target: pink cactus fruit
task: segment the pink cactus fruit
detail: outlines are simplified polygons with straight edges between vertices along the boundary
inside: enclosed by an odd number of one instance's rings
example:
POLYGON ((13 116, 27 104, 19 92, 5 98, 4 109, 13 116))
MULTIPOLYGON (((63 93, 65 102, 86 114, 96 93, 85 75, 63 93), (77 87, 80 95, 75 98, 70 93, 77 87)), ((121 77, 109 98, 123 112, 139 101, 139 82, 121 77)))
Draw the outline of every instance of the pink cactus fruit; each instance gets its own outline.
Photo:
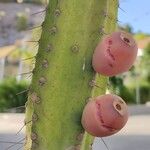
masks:
POLYGON ((127 71, 131 68, 136 58, 138 49, 135 41, 131 35, 122 31, 118 32, 115 32, 108 36, 105 36, 102 40, 98 45, 95 50, 93 56, 92 64, 95 71, 103 75, 109 76, 113 76, 127 71))
POLYGON ((123 128, 126 123, 128 119, 128 112, 126 103, 122 100, 119 96, 110 94, 106 94, 106 95, 99 96, 95 98, 95 99, 88 102, 84 109, 82 116, 82 125, 85 130, 86 131, 90 134, 94 136, 99 137, 109 136, 116 133, 123 128))

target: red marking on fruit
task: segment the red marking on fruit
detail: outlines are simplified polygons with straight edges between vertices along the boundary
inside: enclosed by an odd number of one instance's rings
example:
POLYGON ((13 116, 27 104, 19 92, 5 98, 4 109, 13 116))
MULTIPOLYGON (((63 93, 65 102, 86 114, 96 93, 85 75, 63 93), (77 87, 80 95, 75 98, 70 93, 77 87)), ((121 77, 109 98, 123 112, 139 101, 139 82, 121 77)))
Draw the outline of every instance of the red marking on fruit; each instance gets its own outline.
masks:
POLYGON ((96 100, 97 108, 98 108, 97 113, 99 117, 99 119, 101 122, 103 127, 107 129, 108 130, 113 131, 117 129, 115 129, 110 126, 105 124, 101 110, 101 106, 96 100))
POLYGON ((101 122, 102 123, 104 123, 103 117, 101 113, 101 111, 100 104, 96 102, 98 110, 97 111, 97 115, 98 115, 101 122))
POLYGON ((82 124, 85 130, 90 134, 94 136, 100 137, 109 136, 116 133, 123 128, 123 127, 126 123, 128 119, 128 115, 127 106, 123 100, 118 96, 117 95, 107 94, 108 95, 104 95, 96 97, 94 100, 88 102, 84 109, 82 116, 82 124))
POLYGON ((109 45, 112 45, 112 40, 110 40, 108 41, 109 45))
POLYGON ((121 31, 119 32, 115 32, 109 35, 104 37, 102 40, 98 45, 95 50, 93 56, 92 64, 95 71, 103 75, 108 76, 112 76, 128 71, 132 66, 136 58, 138 49, 135 41, 130 34, 121 31), (108 65, 108 64, 112 64, 113 65, 108 65), (113 67, 110 66, 114 65, 113 66, 113 67))
POLYGON ((112 64, 108 64, 109 66, 113 68, 113 65, 112 64))
POLYGON ((109 56, 110 56, 113 61, 115 61, 115 57, 114 56, 111 52, 110 49, 107 49, 107 52, 109 56))

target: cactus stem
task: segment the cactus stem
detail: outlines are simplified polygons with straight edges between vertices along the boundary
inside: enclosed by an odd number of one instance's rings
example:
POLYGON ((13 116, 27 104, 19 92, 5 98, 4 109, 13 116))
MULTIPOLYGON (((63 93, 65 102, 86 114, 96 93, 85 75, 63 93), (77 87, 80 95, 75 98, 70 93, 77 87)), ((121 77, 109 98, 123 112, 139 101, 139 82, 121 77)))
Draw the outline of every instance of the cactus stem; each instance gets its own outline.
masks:
POLYGON ((45 19, 42 25, 42 33, 39 42, 39 49, 36 58, 36 62, 27 105, 26 114, 27 120, 32 120, 33 114, 37 114, 38 119, 35 123, 27 124, 26 128, 27 140, 25 146, 25 150, 31 149, 34 150, 92 150, 93 137, 83 131, 81 124, 81 118, 83 109, 88 100, 98 95, 104 94, 107 86, 107 78, 101 75, 95 73, 92 67, 92 59, 93 51, 104 34, 110 33, 115 29, 117 10, 117 1, 109 0, 91 0, 93 1, 85 0, 84 1, 78 0, 51 0, 47 6, 45 19), (38 137, 34 140, 31 135, 35 132, 38 137), (107 14, 103 16, 102 11, 107 14), (92 80, 92 86, 89 84, 92 80), (79 135, 84 132, 83 136, 79 135), (107 16, 111 16, 112 20, 107 16))

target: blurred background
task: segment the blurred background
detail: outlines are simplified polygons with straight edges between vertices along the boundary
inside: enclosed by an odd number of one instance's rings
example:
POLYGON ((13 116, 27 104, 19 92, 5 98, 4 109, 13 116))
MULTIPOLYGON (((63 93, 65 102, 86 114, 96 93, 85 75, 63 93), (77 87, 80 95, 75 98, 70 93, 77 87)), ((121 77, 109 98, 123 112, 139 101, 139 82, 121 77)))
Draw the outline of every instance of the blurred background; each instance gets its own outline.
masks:
MULTIPOLYGON (((17 137, 15 134, 23 125, 25 104, 27 100, 27 94, 32 75, 31 71, 34 67, 35 62, 34 58, 37 52, 38 46, 38 42, 41 32, 41 28, 40 26, 44 18, 45 8, 47 4, 47 0, 0 0, 0 150, 10 149, 12 150, 23 149, 21 144, 10 143, 10 141, 18 141, 22 136, 22 140, 20 143, 24 140, 24 130, 22 130, 17 137), (10 128, 7 127, 9 123, 10 128), (14 147, 10 145, 15 144, 14 147)), ((126 128, 117 136, 113 139, 109 138, 105 139, 111 150, 123 150, 127 149, 132 150, 150 150, 150 139, 150 128, 145 125, 150 123, 150 57, 150 7, 150 1, 148 0, 139 1, 133 0, 120 0, 120 4, 118 10, 118 21, 117 30, 124 30, 131 33, 137 41, 139 51, 137 59, 134 65, 129 72, 120 75, 109 79, 110 85, 108 91, 121 96, 129 105, 129 109, 131 116, 126 128), (138 123, 142 124, 138 129, 138 123), (130 132, 133 136, 128 136, 130 132), (146 128, 148 131, 144 132, 146 128), (141 141, 141 144, 137 144, 141 141), (118 142, 119 138, 121 141, 118 142), (131 142, 131 137, 133 141, 131 142)), ((96 138, 96 143, 93 147, 94 150, 102 149, 103 150, 107 149, 104 143, 99 141, 101 140, 96 138)))

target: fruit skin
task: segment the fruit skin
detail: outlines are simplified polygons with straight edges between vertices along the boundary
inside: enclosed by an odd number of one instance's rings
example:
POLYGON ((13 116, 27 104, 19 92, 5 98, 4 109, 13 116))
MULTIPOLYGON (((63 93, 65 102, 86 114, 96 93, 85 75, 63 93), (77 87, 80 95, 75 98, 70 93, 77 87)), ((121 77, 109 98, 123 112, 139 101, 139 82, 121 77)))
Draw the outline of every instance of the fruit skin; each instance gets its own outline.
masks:
POLYGON ((82 116, 82 125, 87 132, 92 135, 98 137, 102 137, 109 136, 116 133, 123 128, 126 123, 128 119, 128 111, 126 103, 122 100, 119 96, 110 94, 106 94, 106 95, 99 96, 95 98, 95 99, 88 102, 84 109, 82 116))
POLYGON ((128 33, 121 31, 117 32, 113 32, 113 33, 109 35, 104 37, 100 43, 99 43, 94 52, 93 57, 92 64, 95 71, 103 75, 108 76, 112 76, 128 71, 132 66, 136 58, 138 49, 135 41, 132 36, 128 33))

